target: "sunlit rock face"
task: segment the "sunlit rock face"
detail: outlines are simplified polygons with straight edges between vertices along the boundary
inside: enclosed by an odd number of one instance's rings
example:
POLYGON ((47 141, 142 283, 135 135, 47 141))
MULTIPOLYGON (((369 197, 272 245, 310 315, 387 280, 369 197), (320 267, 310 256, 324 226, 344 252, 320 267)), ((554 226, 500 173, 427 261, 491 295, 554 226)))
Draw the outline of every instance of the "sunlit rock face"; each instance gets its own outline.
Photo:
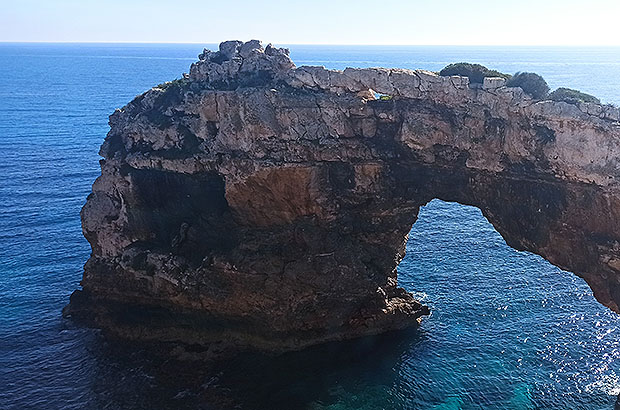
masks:
POLYGON ((427 71, 377 68, 334 71, 318 67, 295 67, 285 50, 254 42, 223 42, 217 52, 205 51, 183 79, 151 89, 109 117, 111 129, 101 149, 102 171, 82 211, 83 232, 93 249, 85 268, 81 291, 75 292, 65 313, 87 320, 117 337, 195 343, 221 342, 272 350, 293 349, 320 342, 374 334, 415 324, 429 310, 397 285, 397 267, 404 254, 406 239, 420 207, 435 197, 478 207, 513 248, 534 252, 586 279, 600 302, 618 312, 620 301, 620 193, 619 189, 620 113, 615 107, 532 100, 518 88, 506 88, 502 80, 488 80, 482 85, 470 85, 465 77, 441 77, 427 71))

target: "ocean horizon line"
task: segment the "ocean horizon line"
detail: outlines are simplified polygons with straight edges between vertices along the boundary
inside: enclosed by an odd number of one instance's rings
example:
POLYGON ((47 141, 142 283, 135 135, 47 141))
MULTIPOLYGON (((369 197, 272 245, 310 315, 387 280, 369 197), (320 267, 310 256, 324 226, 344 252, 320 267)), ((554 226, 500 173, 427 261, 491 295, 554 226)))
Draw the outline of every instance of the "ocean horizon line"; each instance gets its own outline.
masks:
MULTIPOLYGON (((263 41, 263 44, 271 44, 288 47, 293 46, 346 47, 393 47, 397 48, 404 47, 457 47, 461 48, 476 47, 486 47, 491 48, 500 47, 523 48, 596 48, 620 48, 620 44, 616 45, 581 45, 577 44, 573 45, 563 44, 531 45, 527 44, 370 44, 306 43, 284 43, 263 41)), ((18 41, 0 40, 0 44, 39 45, 43 44, 56 45, 146 45, 217 45, 223 41, 215 42, 211 41, 199 42, 183 42, 135 41, 18 41)), ((230 39, 224 41, 237 40, 235 39, 230 39)))

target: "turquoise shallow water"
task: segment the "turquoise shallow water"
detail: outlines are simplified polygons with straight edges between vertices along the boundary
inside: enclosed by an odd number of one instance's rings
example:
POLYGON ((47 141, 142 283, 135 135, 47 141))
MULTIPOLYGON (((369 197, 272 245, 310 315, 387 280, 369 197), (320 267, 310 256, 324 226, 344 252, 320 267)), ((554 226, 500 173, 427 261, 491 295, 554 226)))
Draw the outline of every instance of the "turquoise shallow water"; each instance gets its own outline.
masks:
MULTIPOLYGON (((435 200, 423 209, 411 233, 407 255, 399 268, 400 284, 419 295, 433 310, 420 329, 342 344, 332 344, 277 358, 246 355, 211 371, 173 368, 133 348, 107 345, 95 331, 78 328, 61 318, 60 311, 79 282, 89 248, 80 231, 79 211, 99 171, 97 151, 107 131, 107 115, 156 83, 179 77, 203 48, 197 45, 80 45, 0 44, 0 265, 0 409, 123 409, 212 408, 206 403, 232 398, 244 409, 610 409, 620 389, 619 317, 597 304, 582 280, 549 264, 537 256, 510 249, 477 209, 435 200)), ((298 65, 324 65, 331 68, 375 66, 438 69, 455 60, 477 62, 508 72, 524 70, 542 73, 552 87, 569 86, 597 95, 606 102, 620 103, 620 49, 457 47, 334 47, 294 46, 291 56, 298 65)))

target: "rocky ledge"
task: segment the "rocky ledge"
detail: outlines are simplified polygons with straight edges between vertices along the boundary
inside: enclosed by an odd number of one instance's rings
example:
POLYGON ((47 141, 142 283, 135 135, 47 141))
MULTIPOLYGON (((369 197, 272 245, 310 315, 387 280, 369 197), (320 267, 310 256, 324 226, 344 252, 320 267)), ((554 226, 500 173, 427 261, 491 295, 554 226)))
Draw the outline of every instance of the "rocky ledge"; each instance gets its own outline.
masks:
POLYGON ((435 197, 478 207, 512 247, 537 253, 556 265, 585 278, 600 302, 618 312, 620 303, 620 111, 608 106, 531 100, 520 88, 506 88, 502 79, 487 79, 483 85, 470 85, 466 77, 442 77, 428 71, 378 68, 331 70, 320 67, 295 67, 286 50, 251 42, 228 41, 215 52, 205 51, 182 79, 156 86, 110 116, 111 129, 101 148, 101 172, 82 211, 83 232, 93 249, 85 268, 81 290, 75 291, 64 314, 84 320, 121 338, 194 343, 223 342, 269 350, 294 349, 321 342, 367 335, 414 325, 429 310, 397 285, 397 267, 404 254, 407 237, 420 207, 435 197))

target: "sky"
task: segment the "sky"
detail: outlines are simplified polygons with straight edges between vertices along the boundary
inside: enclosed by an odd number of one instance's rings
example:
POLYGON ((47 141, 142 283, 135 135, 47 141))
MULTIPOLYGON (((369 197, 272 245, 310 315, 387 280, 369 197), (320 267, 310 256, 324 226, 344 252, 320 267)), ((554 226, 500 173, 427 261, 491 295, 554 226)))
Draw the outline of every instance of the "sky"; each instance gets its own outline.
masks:
POLYGON ((176 0, 0 0, 0 42, 152 42, 179 43, 213 43, 233 39, 245 40, 256 39, 277 44, 460 45, 531 45, 620 46, 620 0, 355 0, 255 1, 245 0, 176 0))

